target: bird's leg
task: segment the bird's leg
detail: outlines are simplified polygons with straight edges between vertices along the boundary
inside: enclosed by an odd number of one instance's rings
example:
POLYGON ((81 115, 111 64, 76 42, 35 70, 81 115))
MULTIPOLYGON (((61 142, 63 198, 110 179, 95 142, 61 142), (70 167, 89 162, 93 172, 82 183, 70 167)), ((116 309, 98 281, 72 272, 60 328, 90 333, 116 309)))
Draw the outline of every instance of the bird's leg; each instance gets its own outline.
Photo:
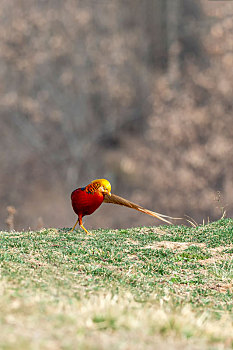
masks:
POLYGON ((91 233, 83 226, 82 221, 82 217, 78 217, 80 218, 78 219, 80 227, 86 232, 86 234, 90 235, 94 235, 91 233))
POLYGON ((78 218, 75 224, 70 232, 71 233, 75 228, 79 221, 79 220, 78 218))

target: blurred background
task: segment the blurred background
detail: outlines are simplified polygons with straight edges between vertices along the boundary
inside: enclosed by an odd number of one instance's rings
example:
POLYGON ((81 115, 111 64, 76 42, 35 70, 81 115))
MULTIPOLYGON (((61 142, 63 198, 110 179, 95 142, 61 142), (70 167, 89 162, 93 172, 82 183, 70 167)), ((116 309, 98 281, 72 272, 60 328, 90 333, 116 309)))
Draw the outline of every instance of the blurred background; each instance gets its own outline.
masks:
MULTIPOLYGON (((73 189, 87 184, 95 178, 107 178, 112 183, 112 192, 129 199, 148 208, 164 214, 182 216, 187 213, 198 222, 219 219, 225 209, 228 217, 233 215, 233 5, 233 1, 181 0, 119 0, 115 1, 99 0, 1 0, 0 5, 0 229, 14 226, 17 230, 30 228, 53 227, 72 227, 76 219, 70 204, 70 194, 73 189)), ((109 227, 113 228, 158 224, 153 218, 130 210, 105 204, 94 214, 85 220, 88 228, 109 227)))

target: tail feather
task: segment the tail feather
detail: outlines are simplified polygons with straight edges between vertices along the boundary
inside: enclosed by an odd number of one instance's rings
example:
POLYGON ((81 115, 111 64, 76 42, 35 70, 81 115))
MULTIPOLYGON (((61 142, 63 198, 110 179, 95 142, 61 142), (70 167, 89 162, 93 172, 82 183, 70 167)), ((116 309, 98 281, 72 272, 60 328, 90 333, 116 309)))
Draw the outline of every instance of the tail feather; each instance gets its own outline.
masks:
POLYGON ((140 206, 121 197, 114 194, 108 195, 106 194, 104 198, 104 202, 116 204, 128 207, 139 211, 152 216, 156 218, 169 224, 173 224, 167 219, 178 219, 180 218, 175 218, 161 214, 151 211, 140 206))

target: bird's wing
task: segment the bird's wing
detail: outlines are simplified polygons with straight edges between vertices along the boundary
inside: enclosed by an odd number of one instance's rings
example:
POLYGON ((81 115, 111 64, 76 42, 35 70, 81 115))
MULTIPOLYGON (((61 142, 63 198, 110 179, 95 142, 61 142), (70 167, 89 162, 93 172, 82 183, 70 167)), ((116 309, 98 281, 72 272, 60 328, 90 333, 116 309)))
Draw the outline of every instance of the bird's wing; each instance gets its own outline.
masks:
POLYGON ((128 200, 114 194, 108 195, 107 193, 104 198, 104 202, 116 204, 128 207, 139 211, 157 218, 160 220, 170 224, 172 224, 168 219, 178 219, 180 218, 175 218, 157 213, 144 208, 128 200))

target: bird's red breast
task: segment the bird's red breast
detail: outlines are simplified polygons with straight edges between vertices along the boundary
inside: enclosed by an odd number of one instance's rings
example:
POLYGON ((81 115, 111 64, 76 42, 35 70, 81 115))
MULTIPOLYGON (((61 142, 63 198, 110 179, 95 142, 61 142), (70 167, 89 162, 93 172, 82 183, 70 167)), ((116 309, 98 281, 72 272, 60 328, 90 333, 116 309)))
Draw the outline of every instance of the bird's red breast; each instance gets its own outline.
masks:
POLYGON ((73 208, 76 214, 79 215, 83 216, 92 214, 102 203, 104 198, 103 194, 98 191, 91 190, 93 189, 88 187, 88 186, 83 188, 79 188, 73 191, 71 195, 71 199, 73 208))

